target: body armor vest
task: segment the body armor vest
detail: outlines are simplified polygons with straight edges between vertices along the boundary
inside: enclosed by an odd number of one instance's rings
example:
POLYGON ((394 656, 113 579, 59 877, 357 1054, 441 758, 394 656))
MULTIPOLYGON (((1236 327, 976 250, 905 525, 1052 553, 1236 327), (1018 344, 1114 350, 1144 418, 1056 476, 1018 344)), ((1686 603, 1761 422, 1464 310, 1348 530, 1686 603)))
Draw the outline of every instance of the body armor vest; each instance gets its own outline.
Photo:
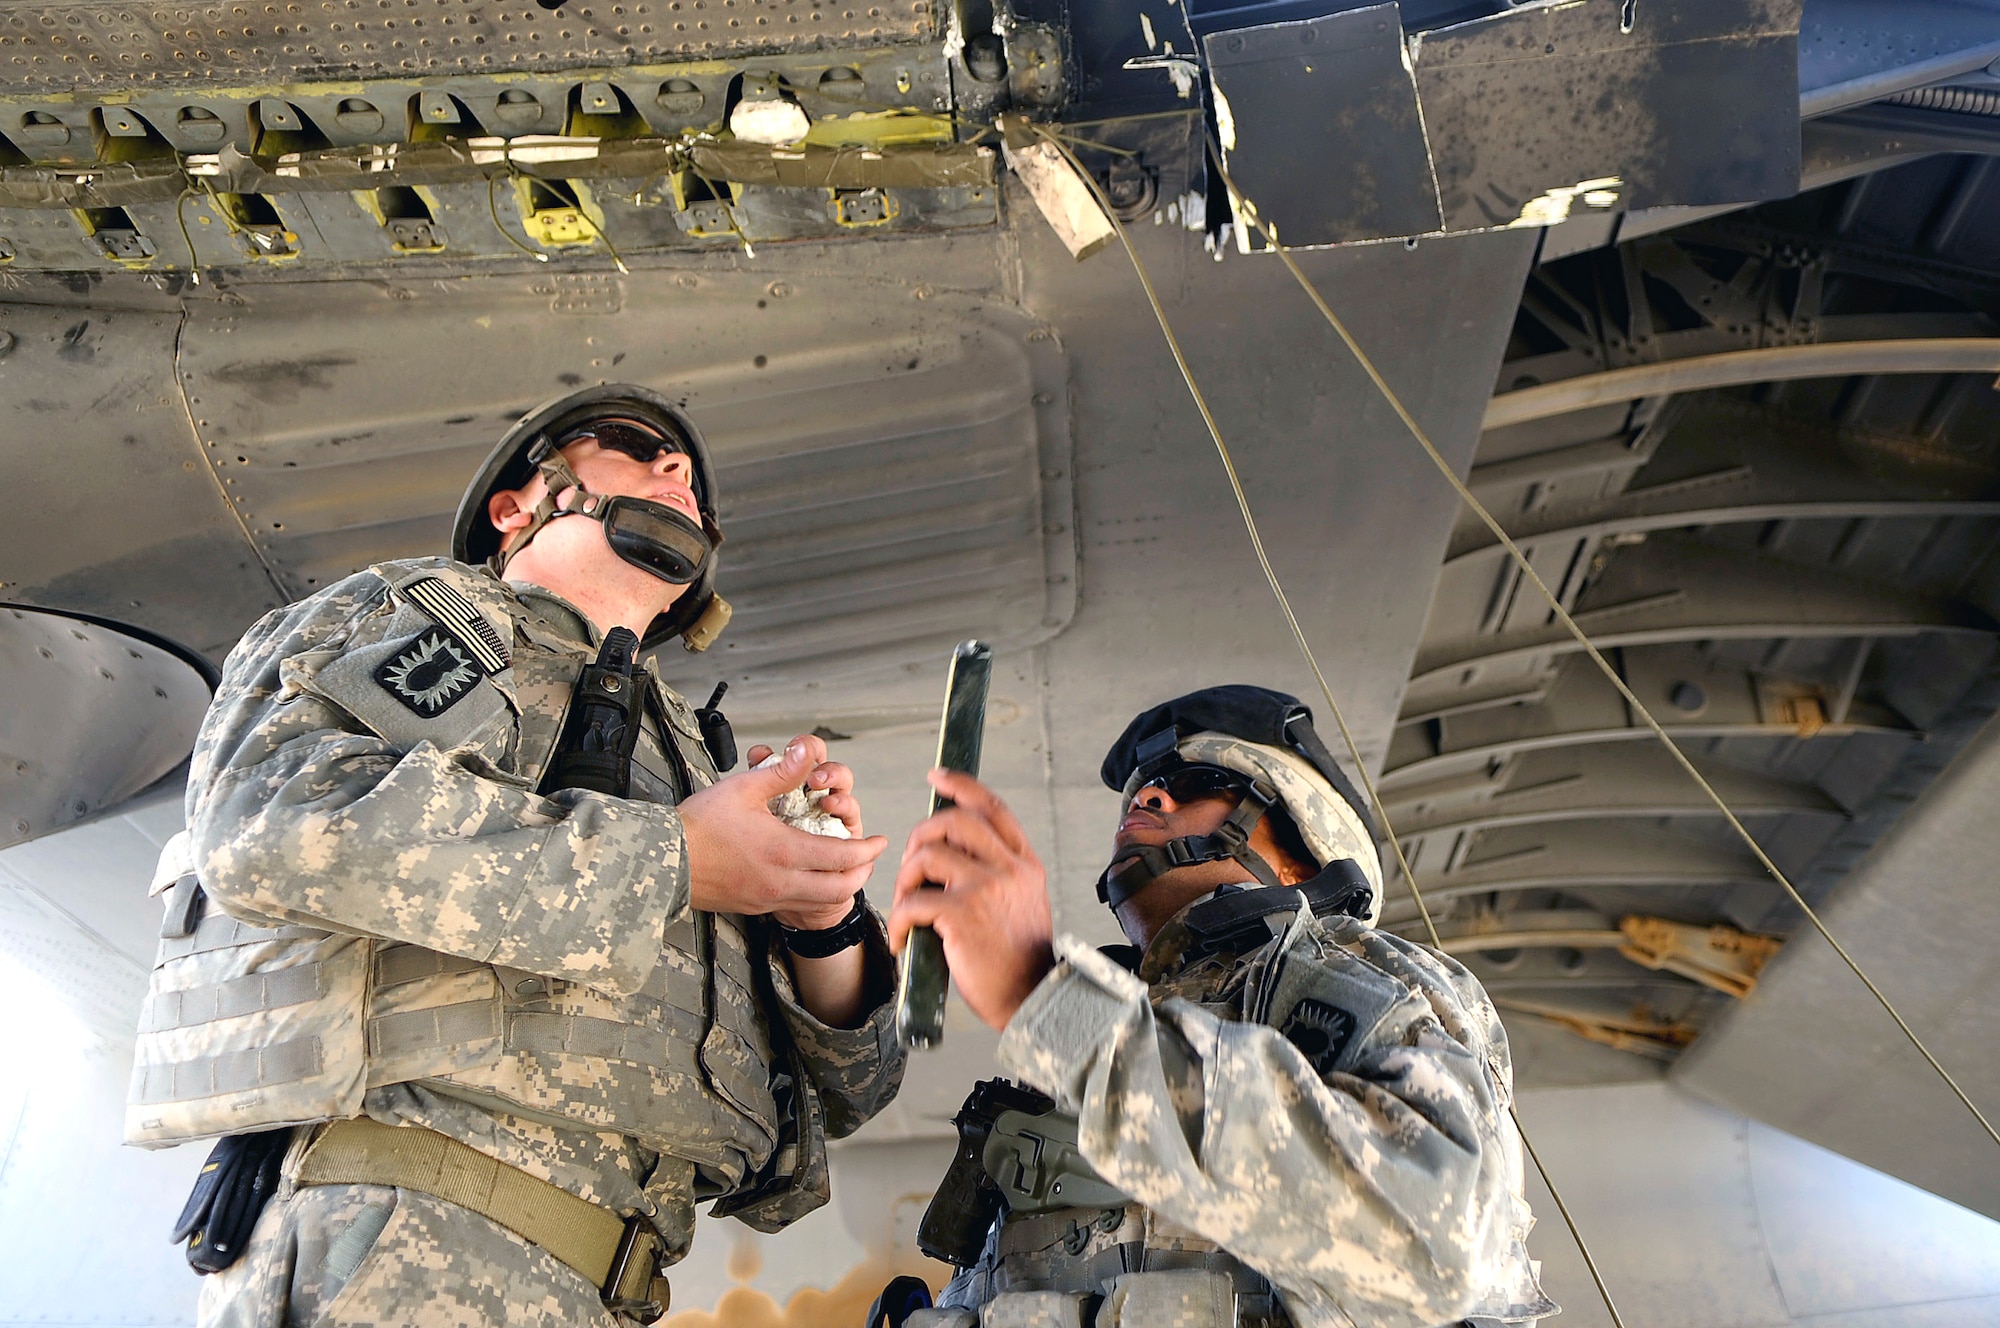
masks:
MULTIPOLYGON (((271 926, 232 917, 202 897, 184 832, 163 853, 153 892, 167 895, 167 916, 139 1029, 126 1123, 126 1142, 154 1146, 362 1114, 364 1093, 377 1086, 427 1079, 513 1114, 568 1128, 615 1131, 649 1148, 736 1178, 763 1164, 777 1144, 782 1114, 773 1096, 773 1041, 759 995, 762 963, 747 919, 689 910, 666 929, 662 959, 641 991, 629 997, 408 944, 297 926, 271 926)), ((512 654, 510 700, 519 704, 512 734, 495 740, 489 754, 506 774, 534 783, 552 754, 583 657, 524 645, 512 654)), ((655 711, 639 753, 662 770, 635 776, 632 796, 669 802, 661 774, 699 789, 714 781, 697 719, 682 699, 647 676, 655 711)), ((393 586, 439 572, 430 564, 376 569, 393 586)))

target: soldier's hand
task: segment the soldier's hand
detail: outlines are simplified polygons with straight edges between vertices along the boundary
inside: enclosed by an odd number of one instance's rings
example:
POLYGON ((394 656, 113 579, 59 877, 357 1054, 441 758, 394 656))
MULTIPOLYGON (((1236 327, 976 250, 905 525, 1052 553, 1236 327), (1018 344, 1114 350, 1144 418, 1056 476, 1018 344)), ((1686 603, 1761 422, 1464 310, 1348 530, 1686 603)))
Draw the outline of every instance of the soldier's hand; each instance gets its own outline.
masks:
MULTIPOLYGON (((824 796, 814 805, 816 810, 841 820, 851 838, 860 839, 863 835, 862 808, 859 799, 853 794, 854 774, 843 762, 821 761, 804 782, 807 788, 824 791, 824 796)), ((772 755, 772 748, 763 744, 752 745, 747 754, 747 766, 754 768, 772 755)), ((799 784, 789 784, 786 788, 797 788, 799 784)), ((814 742, 824 741, 813 737, 814 742)))
POLYGON ((892 948, 900 953, 913 926, 928 925, 937 931, 959 993, 976 1015, 995 1029, 1002 1028, 1054 964, 1051 915, 1044 870, 1015 817, 1000 798, 970 775, 935 769, 929 772, 930 783, 956 803, 922 821, 910 835, 895 884, 895 901, 887 923, 892 948))
POLYGON ((772 767, 742 771, 690 796, 680 806, 689 864, 692 905, 705 911, 772 915, 789 926, 817 929, 837 924, 851 909, 853 895, 862 888, 888 841, 880 836, 861 838, 860 804, 852 796, 853 775, 845 766, 827 761, 824 741, 804 734, 788 744, 784 759, 772 767), (841 818, 855 838, 847 840, 812 835, 784 824, 769 811, 768 801, 802 785, 833 790, 821 808, 841 818))

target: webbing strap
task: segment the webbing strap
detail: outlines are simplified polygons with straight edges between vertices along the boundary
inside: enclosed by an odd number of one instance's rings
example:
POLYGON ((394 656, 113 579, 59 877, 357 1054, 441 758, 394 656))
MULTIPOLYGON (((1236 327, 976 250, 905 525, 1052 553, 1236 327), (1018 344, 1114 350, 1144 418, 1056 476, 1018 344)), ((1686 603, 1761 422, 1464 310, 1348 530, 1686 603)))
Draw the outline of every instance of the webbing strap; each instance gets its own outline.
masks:
POLYGON ((444 953, 409 944, 393 944, 380 947, 375 955, 377 988, 384 988, 424 978, 449 975, 485 967, 482 961, 444 953))
POLYGON ((304 926, 260 927, 237 920, 211 907, 195 930, 187 936, 162 939, 159 949, 159 959, 166 960, 247 944, 298 939, 321 939, 329 934, 325 931, 304 926))
POLYGON ((317 962, 252 973, 217 984, 175 991, 156 992, 150 997, 141 1018, 139 1033, 155 1033, 289 1006, 320 998, 325 990, 323 965, 317 962))
POLYGON ((459 1046, 466 1043, 499 1036, 501 1032, 499 1001, 488 999, 407 1011, 371 1018, 367 1033, 369 1054, 376 1058, 406 1055, 435 1048, 459 1046))
MULTIPOLYGON (((691 1023, 683 1016, 670 1033, 589 1016, 536 1012, 518 1012, 508 1014, 505 1044, 509 1050, 565 1054, 623 1061, 661 1069, 674 1068, 677 1060, 685 1062, 687 1057, 674 1057, 673 1045, 698 1045, 706 1030, 698 1023, 691 1023)), ((670 1017, 683 1013, 669 1006, 661 1008, 670 1017)))
MULTIPOLYGON (((627 1225, 617 1214, 428 1128, 388 1126, 367 1118, 336 1121, 324 1127, 302 1157, 296 1179, 297 1185, 370 1184, 415 1190, 471 1210, 531 1242, 576 1271, 594 1287, 604 1288, 627 1225)), ((633 1260, 628 1280, 651 1278, 651 1259, 633 1260)), ((644 1281, 632 1295, 643 1296, 644 1281)))
POLYGON ((321 1072, 321 1047, 318 1037, 309 1037, 184 1061, 144 1066, 140 1072, 135 1101, 141 1105, 187 1101, 307 1079, 321 1072))

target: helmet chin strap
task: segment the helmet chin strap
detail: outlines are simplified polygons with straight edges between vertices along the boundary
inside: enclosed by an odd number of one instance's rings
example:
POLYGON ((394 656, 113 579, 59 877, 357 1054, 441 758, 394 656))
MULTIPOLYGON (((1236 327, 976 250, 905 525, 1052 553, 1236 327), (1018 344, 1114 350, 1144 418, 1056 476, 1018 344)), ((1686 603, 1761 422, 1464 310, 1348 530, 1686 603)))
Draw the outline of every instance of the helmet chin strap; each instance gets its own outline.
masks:
MULTIPOLYGON (((582 516, 599 522, 613 548, 623 560, 673 584, 687 584, 696 578, 722 537, 704 515, 698 526, 664 504, 629 498, 612 499, 591 493, 583 484, 560 451, 538 444, 544 455, 531 456, 545 483, 545 491, 515 543, 495 554, 488 565, 503 578, 507 567, 546 525, 563 516, 582 516), (647 556, 649 540, 640 539, 637 554, 625 533, 629 523, 620 517, 620 530, 614 531, 611 517, 622 505, 640 511, 651 511, 676 524, 700 553, 694 558, 684 544, 679 555, 690 560, 681 564, 682 570, 693 567, 685 578, 664 572, 656 559, 647 556), (559 506, 560 496, 573 490, 579 499, 570 507, 559 506)), ((654 553, 671 546, 662 544, 649 550, 654 553)))
POLYGON ((1170 871, 1195 864, 1232 859, 1241 864, 1262 885, 1274 887, 1282 885, 1274 869, 1249 843, 1251 833, 1270 807, 1278 802, 1277 791, 1260 780, 1251 780, 1239 805, 1213 833, 1199 836, 1183 836, 1159 845, 1141 845, 1126 852, 1133 860, 1121 868, 1114 865, 1106 869, 1097 882, 1098 899, 1115 909, 1170 871))

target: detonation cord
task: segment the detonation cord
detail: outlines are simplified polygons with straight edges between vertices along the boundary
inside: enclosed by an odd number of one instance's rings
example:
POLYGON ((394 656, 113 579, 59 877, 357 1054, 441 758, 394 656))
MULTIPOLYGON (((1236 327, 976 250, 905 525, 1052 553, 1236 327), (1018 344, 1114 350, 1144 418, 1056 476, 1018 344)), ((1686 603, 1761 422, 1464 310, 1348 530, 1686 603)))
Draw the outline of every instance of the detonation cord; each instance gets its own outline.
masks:
MULTIPOLYGON (((1361 780, 1419 910, 1434 947, 1442 948, 1441 939, 1358 745, 1270 561, 1230 450, 1194 377, 1141 259, 1100 185, 1060 137, 1040 126, 1031 127, 1056 148, 1090 189, 1125 248, 1178 369, 1214 443, 1259 565, 1333 716, 1356 771, 1361 780)), ((1527 1153, 1548 1189, 1616 1328, 1626 1327, 1588 1245, 1567 1206, 1529 1139, 1509 1093, 1508 1110, 1527 1153)))
POLYGON ((190 187, 183 190, 176 200, 176 220, 182 237, 189 254, 190 266, 190 286, 198 286, 200 282, 199 259, 185 218, 184 209, 185 203, 196 196, 196 191, 190 187))
MULTIPOLYGON (((488 175, 487 199, 489 204, 489 213, 496 228, 511 245, 536 261, 546 263, 550 261, 548 254, 530 248, 522 241, 515 238, 502 223, 498 214, 495 190, 502 175, 488 175)), ((509 162, 510 168, 505 178, 513 179, 514 173, 509 162)))
POLYGON ((1240 193, 1221 164, 1221 155, 1211 139, 1208 152, 1240 215, 1249 219, 1338 336, 1377 389, 1458 496, 1495 537, 1576 642, 1678 764, 1695 783, 1795 905, 1865 987, 1996 1145, 2000 1145, 2000 1134, 1887 997, 1830 930, 1792 882, 1765 851, 1696 766, 1593 643, 1497 519, 1456 474, 1338 316, 1332 310, 1249 199, 1240 193))

